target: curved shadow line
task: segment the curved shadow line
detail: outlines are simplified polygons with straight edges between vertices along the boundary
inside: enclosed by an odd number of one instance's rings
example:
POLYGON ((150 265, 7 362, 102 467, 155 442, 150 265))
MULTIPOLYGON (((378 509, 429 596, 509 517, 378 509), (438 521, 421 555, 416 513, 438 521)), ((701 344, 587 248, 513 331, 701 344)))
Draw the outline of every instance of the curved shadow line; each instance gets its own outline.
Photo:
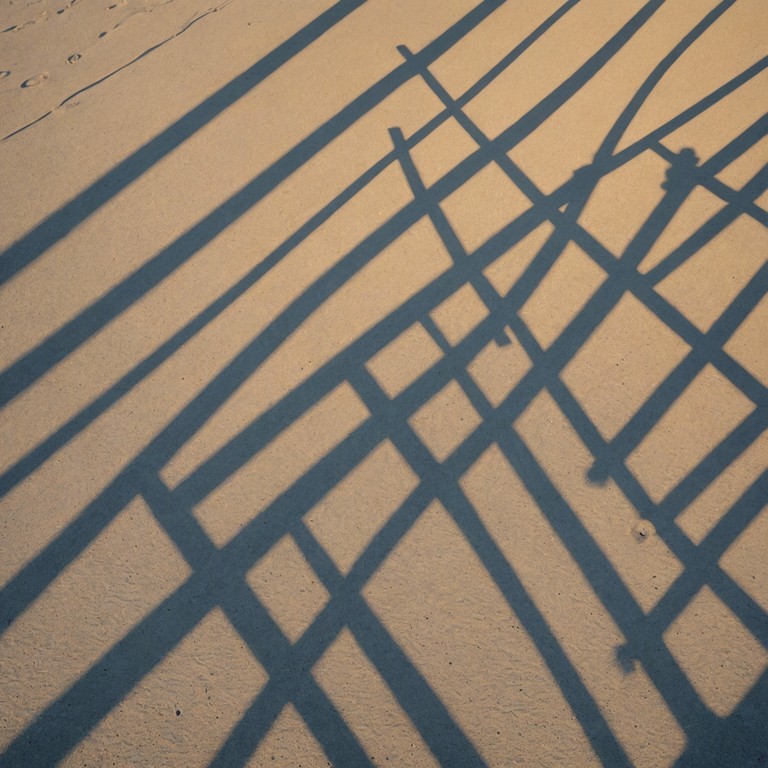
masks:
MULTIPOLYGON (((132 496, 126 486, 130 486, 131 467, 100 494, 73 523, 22 569, 0 592, 4 608, 0 612, 0 632, 12 623, 19 614, 40 595, 46 585, 94 539, 132 496), (113 496, 117 503, 110 502, 113 496)), ((608 161, 609 170, 615 169, 642 153, 648 143, 658 140, 693 119, 730 94, 761 72, 768 64, 768 56, 735 77, 633 145, 623 150, 608 161)), ((515 237, 522 237, 528 229, 518 230, 518 225, 514 222, 492 238, 481 250, 484 254, 495 253, 499 255, 511 245, 515 237)), ((552 197, 552 205, 555 209, 564 202, 573 187, 573 179, 562 186, 552 197)), ((599 253, 600 244, 591 237, 583 246, 592 254, 599 253)), ((606 264, 613 260, 613 256, 605 252, 606 264)), ((579 229, 573 228, 570 232, 578 237, 579 229)), ((135 463, 138 467, 143 462, 140 458, 135 463)))

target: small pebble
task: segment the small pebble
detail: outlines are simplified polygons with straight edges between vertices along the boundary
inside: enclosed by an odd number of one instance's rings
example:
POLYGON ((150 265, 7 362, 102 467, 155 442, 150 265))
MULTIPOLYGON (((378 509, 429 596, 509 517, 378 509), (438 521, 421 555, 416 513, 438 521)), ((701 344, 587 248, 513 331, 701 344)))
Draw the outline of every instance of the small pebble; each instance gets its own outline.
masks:
POLYGON ((647 540, 655 534, 655 527, 649 520, 641 519, 633 526, 632 532, 637 541, 642 542, 647 540))

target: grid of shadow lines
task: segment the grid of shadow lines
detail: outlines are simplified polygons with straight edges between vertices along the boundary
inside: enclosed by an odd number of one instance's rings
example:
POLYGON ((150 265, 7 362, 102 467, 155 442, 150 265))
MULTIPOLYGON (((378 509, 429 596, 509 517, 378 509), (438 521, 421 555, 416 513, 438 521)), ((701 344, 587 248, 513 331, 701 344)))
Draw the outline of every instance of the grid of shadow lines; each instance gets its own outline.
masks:
MULTIPOLYGON (((768 186, 766 167, 740 190, 731 189, 715 176, 764 137, 768 120, 760 119, 701 165, 692 151, 670 152, 660 140, 718 103, 765 68, 763 60, 630 147, 614 151, 625 129, 666 71, 733 3, 720 3, 658 64, 606 137, 591 163, 553 192, 545 195, 507 154, 586 84, 644 23, 660 3, 651 2, 563 84, 492 141, 462 110, 577 2, 568 2, 460 97, 452 98, 427 66, 499 4, 483 7, 419 53, 400 47, 404 63, 383 87, 371 90, 338 125, 317 129, 315 152, 408 79, 418 76, 441 101, 445 109, 409 138, 391 128, 392 149, 222 297, 1 478, 4 495, 203 328, 320 225, 394 163, 400 166, 413 195, 410 203, 348 253, 289 306, 226 367, 67 529, 3 589, 3 626, 8 626, 132 499, 140 495, 193 569, 193 575, 28 726, 0 760, 3 765, 51 764, 66 754, 211 611, 219 606, 270 678, 221 747, 212 765, 244 765, 286 704, 293 704, 331 760, 338 765, 371 764, 361 744, 310 672, 344 627, 350 631, 441 765, 484 765, 475 746, 363 597, 362 590, 432 502, 438 501, 451 516, 534 643, 603 765, 631 765, 630 757, 542 613, 464 493, 460 480, 488 448, 494 445, 516 471, 627 642, 617 653, 628 664, 639 662, 686 735, 687 747, 680 764, 737 739, 740 709, 768 696, 765 671, 734 714, 722 719, 711 713, 661 638, 705 584, 763 646, 768 645, 768 624, 762 608, 717 564, 720 557, 761 511, 768 488, 768 472, 763 472, 699 544, 691 543, 675 522, 680 513, 761 436, 768 418, 766 388, 722 348, 767 292, 768 264, 757 272, 706 333, 701 331, 654 289, 742 214, 768 225, 767 215, 753 202, 768 186), (323 303, 417 221, 430 220, 453 264, 261 415, 172 490, 161 480, 160 469, 255 370, 323 303), (547 392, 594 457, 591 481, 611 479, 682 564, 683 570, 649 613, 642 609, 608 559, 512 424, 542 392, 547 392), (606 440, 559 375, 628 293, 691 348, 613 439, 606 440), (352 387, 369 412, 367 418, 222 547, 215 546, 191 510, 340 385, 352 387), (744 421, 714 448, 659 503, 652 500, 625 462, 707 365, 713 367, 755 405, 744 421), (343 574, 305 522, 305 515, 386 440, 419 479, 416 487, 376 534, 348 572, 343 574), (622 253, 610 253, 578 220, 599 181, 644 152, 655 153, 669 165, 662 199, 622 253), (291 642, 247 583, 244 575, 286 535, 290 535, 331 597, 296 643, 291 642), (519 311, 573 242, 607 274, 605 279, 553 342, 543 350, 519 311), (470 254, 439 204, 492 163, 530 200, 530 207, 470 254), (414 414, 449 384, 459 387, 480 418, 478 426, 440 462, 411 426, 414 414), (417 323, 443 352, 441 358, 393 397, 370 372, 370 360, 417 323), (492 403, 467 370, 470 362, 490 343, 520 345, 533 365, 501 403, 492 403), (428 189, 412 158, 412 150, 448 119, 456 120, 478 147, 428 189), (637 269, 673 217, 698 185, 724 200, 725 206, 646 274, 637 269), (465 338, 452 345, 430 315, 439 305, 465 285, 473 286, 488 313, 465 338), (501 295, 482 271, 546 221, 553 225, 550 235, 509 291, 501 295)), ((7 401, 109 320, 103 307, 85 311, 63 345, 43 346, 1 377, 7 401)), ((237 205, 245 208, 292 170, 290 158, 237 205)), ((198 244, 181 242, 166 260, 187 258, 198 244)), ((134 302, 139 294, 121 285, 112 300, 134 302)), ((158 261, 142 280, 162 280, 166 268, 158 261)))

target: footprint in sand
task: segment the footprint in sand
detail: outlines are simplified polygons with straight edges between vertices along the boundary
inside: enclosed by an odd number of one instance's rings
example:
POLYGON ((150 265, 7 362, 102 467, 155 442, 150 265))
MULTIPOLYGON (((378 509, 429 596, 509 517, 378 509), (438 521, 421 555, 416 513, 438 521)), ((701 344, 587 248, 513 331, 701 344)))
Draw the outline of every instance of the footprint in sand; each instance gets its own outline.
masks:
POLYGON ((8 70, 3 70, 1 71, 0 72, 0 79, 2 79, 9 76, 12 73, 8 70))
POLYGON ((37 86, 43 83, 48 79, 48 75, 45 73, 41 73, 24 81, 21 86, 23 88, 29 88, 37 86))
POLYGON ((2 33, 17 32, 35 24, 35 21, 29 21, 21 25, 13 25, 2 30, 2 33))
POLYGON ((77 53, 74 53, 67 58, 67 62, 71 64, 76 62, 81 58, 81 54, 77 53))

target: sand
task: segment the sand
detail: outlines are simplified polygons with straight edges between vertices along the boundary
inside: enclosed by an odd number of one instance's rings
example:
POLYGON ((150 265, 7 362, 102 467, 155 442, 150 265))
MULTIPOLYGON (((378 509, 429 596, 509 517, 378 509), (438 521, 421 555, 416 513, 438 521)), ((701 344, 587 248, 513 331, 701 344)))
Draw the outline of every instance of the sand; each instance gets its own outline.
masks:
POLYGON ((768 195, 766 119, 768 18, 763 0, 485 0, 262 0, 0 0, 0 633, 0 766, 69 766, 760 766, 768 763, 768 195))

